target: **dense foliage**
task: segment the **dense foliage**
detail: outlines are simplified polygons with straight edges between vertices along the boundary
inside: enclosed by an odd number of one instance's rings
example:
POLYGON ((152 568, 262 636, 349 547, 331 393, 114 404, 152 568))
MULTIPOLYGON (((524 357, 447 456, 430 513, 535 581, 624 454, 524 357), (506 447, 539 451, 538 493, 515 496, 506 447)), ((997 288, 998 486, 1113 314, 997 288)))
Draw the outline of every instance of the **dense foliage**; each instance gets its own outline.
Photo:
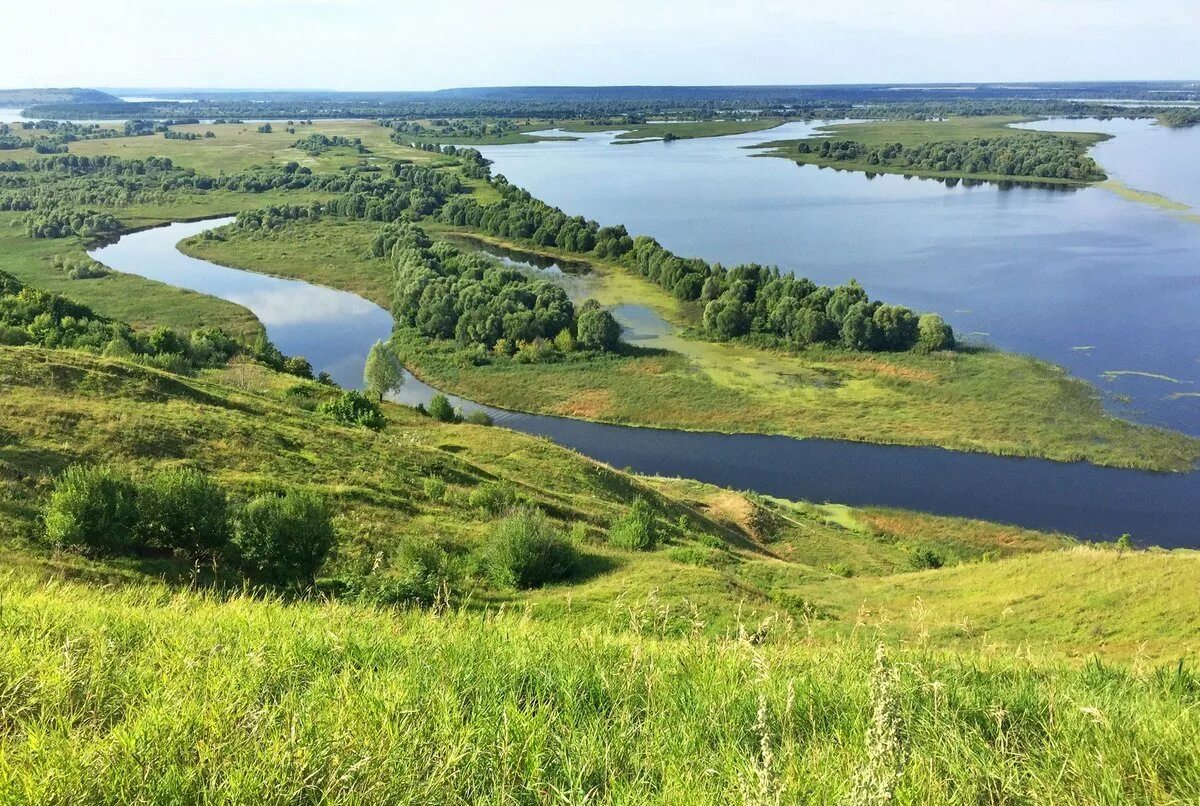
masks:
POLYGON ((361 138, 349 138, 341 135, 329 136, 319 133, 313 133, 294 142, 292 147, 314 156, 319 155, 334 148, 342 147, 355 149, 359 153, 368 153, 368 149, 362 144, 361 138))
POLYGON ((1162 113, 1159 117, 1165 125, 1175 128, 1184 128, 1197 125, 1200 125, 1200 108, 1191 107, 1193 108, 1176 108, 1170 109, 1162 113))
POLYGON ((873 148, 852 140, 804 140, 796 145, 799 154, 816 154, 824 162, 846 162, 892 168, 909 168, 913 170, 1010 176, 1024 176, 1091 181, 1101 181, 1107 177, 1094 160, 1085 154, 1077 142, 1069 138, 1051 134, 1039 134, 1035 136, 1016 136, 981 138, 964 141, 940 141, 911 146, 895 143, 873 148))
POLYGON ((226 492, 209 477, 194 468, 167 468, 137 482, 119 469, 103 466, 72 465, 59 478, 44 510, 45 538, 52 545, 94 556, 136 555, 157 552, 178 553, 189 561, 231 562, 256 581, 277 585, 310 584, 337 542, 330 511, 323 500, 306 492, 291 491, 280 495, 262 495, 248 501, 233 513, 226 492))
POLYGON ((118 358, 138 360, 174 372, 186 372, 196 368, 222 366, 234 356, 244 352, 250 357, 280 371, 311 378, 311 369, 302 357, 286 358, 261 331, 254 344, 247 348, 218 327, 199 328, 186 337, 167 327, 158 327, 149 331, 136 331, 127 324, 97 314, 89 308, 55 294, 26 286, 9 274, 0 271, 0 345, 34 345, 53 348, 81 349, 118 358))
POLYGON ((234 522, 234 545, 241 568, 254 579, 271 584, 286 585, 298 582, 311 584, 336 542, 331 513, 325 502, 313 494, 301 491, 290 491, 281 496, 267 495, 253 499, 242 508, 234 522))
MULTIPOLYGON (((433 242, 420 228, 410 223, 386 226, 377 236, 373 245, 374 255, 390 259, 394 265, 393 313, 399 326, 410 327, 431 338, 454 339, 465 345, 477 345, 504 353, 515 352, 536 342, 549 340, 576 327, 576 310, 562 287, 551 282, 530 277, 516 269, 497 264, 481 256, 462 251, 447 242, 433 242)), ((586 327, 603 333, 585 345, 590 349, 614 349, 617 343, 607 324, 586 327)))
POLYGON ((67 144, 79 140, 119 136, 119 132, 109 128, 103 128, 98 124, 82 124, 65 121, 42 120, 40 121, 27 121, 14 124, 0 123, 0 150, 9 150, 29 148, 40 154, 67 153, 67 144))

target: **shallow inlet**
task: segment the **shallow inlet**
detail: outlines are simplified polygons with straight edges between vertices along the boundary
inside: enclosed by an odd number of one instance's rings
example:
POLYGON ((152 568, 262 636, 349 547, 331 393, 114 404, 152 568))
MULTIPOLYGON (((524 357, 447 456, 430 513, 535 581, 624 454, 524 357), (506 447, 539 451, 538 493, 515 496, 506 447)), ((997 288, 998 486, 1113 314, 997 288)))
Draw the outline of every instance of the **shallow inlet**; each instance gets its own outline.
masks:
MULTIPOLYGON (((941 450, 765 435, 703 433, 631 427, 499 410, 450 396, 464 411, 485 410, 505 427, 545 437, 608 464, 642 473, 692 478, 736 489, 750 489, 769 495, 820 502, 888 506, 1058 530, 1088 538, 1110 538, 1129 531, 1138 541, 1172 547, 1200 547, 1200 473, 1162 474, 941 450)), ((113 244, 91 251, 92 257, 113 268, 225 299, 246 306, 262 321, 271 339, 288 355, 305 355, 317 371, 327 371, 345 387, 359 386, 365 358, 373 342, 389 336, 393 319, 381 308, 355 295, 298 281, 227 268, 184 255, 174 247, 180 240, 229 221, 179 223, 126 235, 113 244)), ((396 401, 412 405, 429 400, 437 391, 409 376, 396 401)))

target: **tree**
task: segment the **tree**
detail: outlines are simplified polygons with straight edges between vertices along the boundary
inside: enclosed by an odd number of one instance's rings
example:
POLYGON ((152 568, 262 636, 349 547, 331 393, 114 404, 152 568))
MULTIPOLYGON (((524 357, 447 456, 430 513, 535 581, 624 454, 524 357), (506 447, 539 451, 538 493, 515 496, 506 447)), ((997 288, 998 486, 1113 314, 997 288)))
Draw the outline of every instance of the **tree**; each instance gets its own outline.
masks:
POLYGON ((127 476, 111 468, 75 465, 68 468, 59 479, 51 495, 44 514, 45 536, 53 545, 81 550, 85 553, 101 556, 118 554, 135 546, 138 515, 136 487, 127 476))
POLYGON ((907 350, 916 343, 918 334, 918 321, 916 315, 908 308, 884 304, 875 309, 872 318, 875 331, 876 347, 883 350, 900 351, 907 350))
POLYGON ((846 313, 841 325, 840 336, 842 345, 848 349, 861 351, 871 349, 875 342, 876 336, 876 330, 874 325, 872 304, 865 301, 859 301, 850 306, 846 313))
POLYGON ((852 279, 848 284, 835 288, 827 305, 826 312, 830 319, 839 324, 845 319, 850 309, 854 304, 867 301, 867 295, 865 291, 857 281, 852 279))
POLYGON ((234 541, 242 568, 252 578, 274 585, 310 584, 335 545, 336 537, 328 507, 322 499, 308 492, 293 491, 281 496, 270 495, 257 497, 244 506, 236 521, 234 541))
POLYGON ((428 412, 433 419, 443 422, 456 422, 458 418, 457 414, 449 400, 444 394, 438 393, 433 396, 428 406, 428 412))
POLYGON ((220 555, 227 547, 230 537, 226 493, 202 472, 188 467, 162 471, 141 489, 138 506, 140 513, 139 531, 148 544, 181 552, 194 559, 209 559, 220 555))
POLYGON ((918 351, 927 353, 939 350, 946 350, 953 349, 955 345, 955 338, 952 328, 938 314, 923 314, 918 321, 918 333, 916 347, 918 351))
POLYGON ((645 498, 638 496, 634 501, 629 510, 611 525, 608 535, 609 543, 619 547, 634 550, 648 550, 654 548, 658 538, 658 532, 652 507, 645 498))
POLYGON ((585 349, 608 351, 615 350, 619 344, 621 328, 610 312, 600 306, 595 300, 589 299, 581 307, 577 322, 577 343, 585 349))
POLYGON ((404 381, 403 366, 392 348, 383 341, 378 341, 372 346, 366 361, 363 378, 366 388, 381 401, 387 394, 397 392, 402 388, 404 381))

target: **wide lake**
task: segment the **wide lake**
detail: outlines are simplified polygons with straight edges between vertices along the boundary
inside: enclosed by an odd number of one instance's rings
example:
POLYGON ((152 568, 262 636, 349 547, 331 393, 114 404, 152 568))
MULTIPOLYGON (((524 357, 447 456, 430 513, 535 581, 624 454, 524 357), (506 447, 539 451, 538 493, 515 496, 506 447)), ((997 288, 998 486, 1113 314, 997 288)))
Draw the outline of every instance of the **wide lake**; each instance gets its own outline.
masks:
MULTIPOLYGON (((581 214, 605 224, 623 223, 635 234, 650 234, 675 252, 730 264, 745 262, 771 263, 829 285, 857 278, 875 298, 944 314, 960 335, 1052 361, 1101 387, 1110 410, 1128 418, 1200 435, 1200 340, 1196 320, 1200 305, 1200 220, 1122 196, 1115 184, 1071 190, 959 183, 822 169, 758 155, 746 147, 767 140, 807 136, 820 124, 791 123, 769 131, 727 137, 615 145, 612 133, 584 134, 577 140, 482 148, 494 171, 571 214, 581 214)), ((1038 124, 1040 128, 1096 131, 1116 135, 1094 149, 1094 157, 1123 185, 1177 200, 1200 216, 1200 127, 1174 131, 1148 121, 1070 120, 1038 124)))
MULTIPOLYGON (((899 507, 1059 530, 1090 538, 1110 538, 1127 531, 1140 540, 1165 546, 1200 546, 1200 473, 1160 474, 950 451, 759 435, 731 435, 634 428, 496 410, 452 397, 465 411, 483 408, 503 426, 546 437, 609 464, 643 473, 694 478, 728 487, 796 499, 899 507)), ((317 370, 328 371, 343 386, 358 387, 369 346, 390 334, 392 321, 387 311, 354 295, 305 283, 222 267, 181 254, 174 245, 181 240, 227 220, 185 223, 133 233, 90 254, 115 269, 230 300, 251 309, 263 323, 271 339, 288 355, 305 355, 317 370)), ((435 391, 410 376, 397 399, 409 405, 428 401, 435 391)), ((658 320, 642 321, 634 310, 617 313, 627 326, 651 339, 658 320)))

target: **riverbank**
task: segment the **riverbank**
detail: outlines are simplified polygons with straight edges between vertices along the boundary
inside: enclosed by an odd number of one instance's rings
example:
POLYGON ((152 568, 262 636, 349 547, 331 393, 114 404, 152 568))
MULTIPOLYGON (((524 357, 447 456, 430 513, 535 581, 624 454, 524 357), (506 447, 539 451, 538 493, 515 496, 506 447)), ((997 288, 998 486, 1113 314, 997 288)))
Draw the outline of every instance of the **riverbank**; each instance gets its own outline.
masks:
MULTIPOLYGON (((625 424, 732 433, 760 433, 954 449, 1155 470, 1183 471, 1193 467, 1200 453, 1200 441, 1172 432, 1136 425, 1105 414, 1095 387, 1037 359, 980 348, 925 356, 912 353, 856 353, 824 348, 789 354, 736 343, 717 343, 685 337, 696 313, 663 290, 614 263, 594 260, 585 293, 610 306, 646 306, 671 324, 671 329, 627 352, 595 360, 530 364, 501 359, 479 367, 455 342, 433 342, 401 331, 396 343, 416 373, 435 386, 479 402, 510 409, 625 424)), ((224 240, 193 239, 180 244, 185 253, 220 264, 352 290, 384 306, 390 297, 391 273, 384 261, 367 256, 377 225, 325 220, 291 223, 269 233, 225 233, 224 240)), ((579 260, 579 255, 540 249, 546 256, 579 260)), ((471 234, 482 241, 520 249, 521 245, 471 234)), ((450 227, 430 227, 431 233, 455 234, 450 227)))

